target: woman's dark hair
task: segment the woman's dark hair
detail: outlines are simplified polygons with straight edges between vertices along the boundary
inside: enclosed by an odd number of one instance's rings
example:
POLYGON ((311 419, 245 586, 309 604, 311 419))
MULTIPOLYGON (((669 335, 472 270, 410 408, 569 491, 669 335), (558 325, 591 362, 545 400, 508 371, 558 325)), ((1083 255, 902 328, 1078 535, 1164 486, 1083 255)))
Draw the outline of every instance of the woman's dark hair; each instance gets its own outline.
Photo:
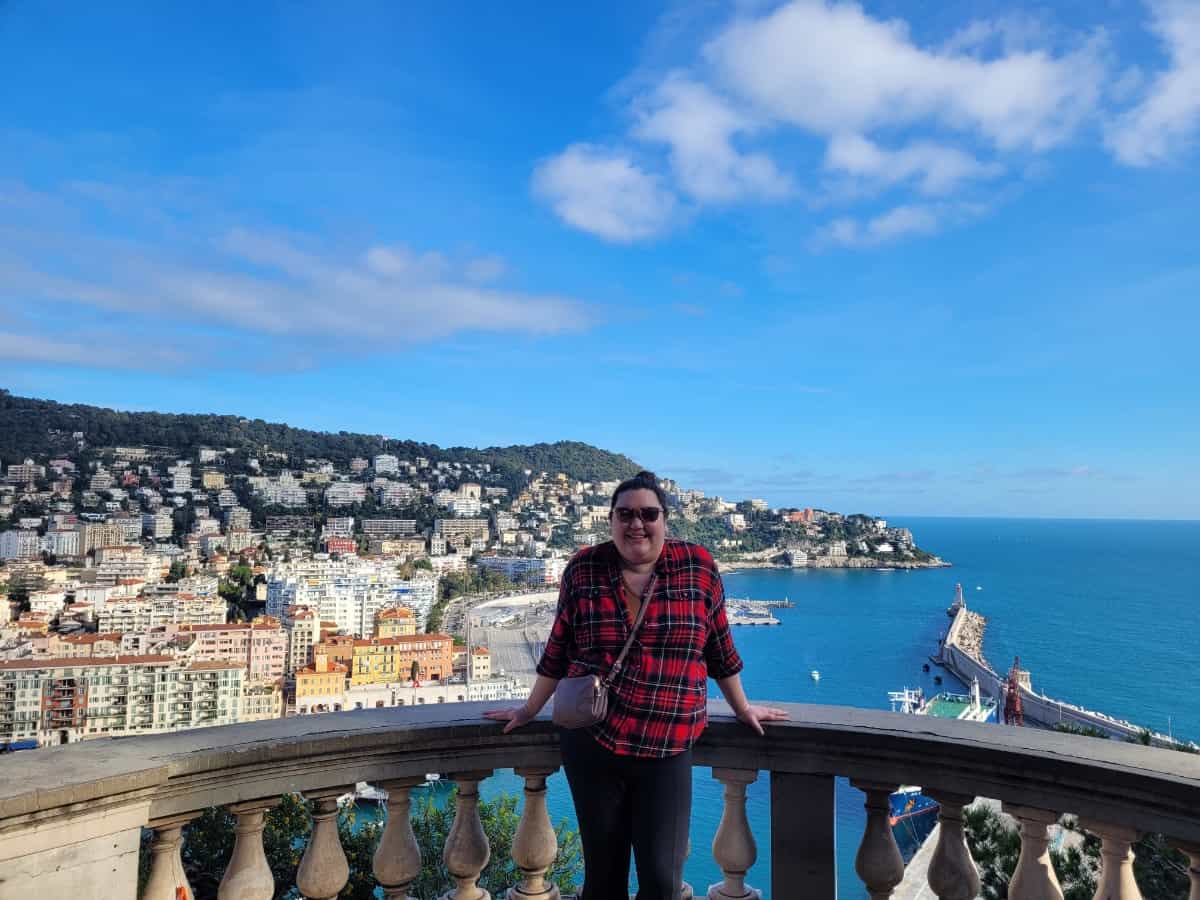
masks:
POLYGON ((666 494, 659 485, 656 475, 652 472, 643 470, 632 477, 621 482, 614 491, 610 504, 610 516, 615 506, 619 495, 627 491, 643 489, 650 490, 654 492, 663 510, 664 518, 667 514, 668 508, 666 494))

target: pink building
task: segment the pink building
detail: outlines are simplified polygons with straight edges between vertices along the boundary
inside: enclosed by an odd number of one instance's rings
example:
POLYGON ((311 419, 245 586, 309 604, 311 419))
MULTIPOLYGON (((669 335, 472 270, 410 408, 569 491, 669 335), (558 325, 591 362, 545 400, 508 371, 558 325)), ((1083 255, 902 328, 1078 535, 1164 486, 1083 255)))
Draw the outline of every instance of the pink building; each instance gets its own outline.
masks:
POLYGON ((235 623, 204 625, 185 625, 180 627, 180 635, 195 635, 192 658, 198 662, 222 660, 231 660, 247 666, 247 681, 275 681, 283 678, 285 668, 287 637, 276 619, 252 623, 235 623))

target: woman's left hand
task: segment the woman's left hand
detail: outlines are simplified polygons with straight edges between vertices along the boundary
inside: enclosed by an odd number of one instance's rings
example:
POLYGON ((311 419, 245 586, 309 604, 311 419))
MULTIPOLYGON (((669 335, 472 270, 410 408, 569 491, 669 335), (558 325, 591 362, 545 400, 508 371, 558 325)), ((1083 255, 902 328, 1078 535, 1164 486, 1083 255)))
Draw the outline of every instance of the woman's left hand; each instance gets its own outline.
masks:
POLYGON ((789 713, 785 710, 780 708, 749 704, 736 712, 737 719, 756 731, 760 735, 765 735, 761 723, 771 721, 780 721, 789 719, 789 713))

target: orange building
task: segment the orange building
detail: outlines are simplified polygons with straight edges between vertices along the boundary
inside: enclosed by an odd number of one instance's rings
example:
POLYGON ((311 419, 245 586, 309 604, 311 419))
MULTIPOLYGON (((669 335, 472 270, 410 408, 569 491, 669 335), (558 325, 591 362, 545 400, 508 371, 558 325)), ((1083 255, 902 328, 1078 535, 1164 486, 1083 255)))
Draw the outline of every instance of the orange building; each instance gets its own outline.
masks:
POLYGON ((325 655, 318 652, 312 665, 306 666, 295 673, 295 702, 297 713, 302 715, 312 713, 341 711, 346 687, 347 667, 338 663, 330 661, 325 655))
POLYGON ((410 636, 416 634, 416 620, 414 612, 406 606, 392 606, 380 610, 376 617, 375 636, 379 638, 387 638, 401 636, 410 636))
POLYGON ((422 634, 360 640, 354 640, 353 661, 350 670, 351 685, 408 681, 415 661, 418 669, 418 678, 422 681, 437 681, 449 678, 453 673, 453 638, 444 634, 422 634))

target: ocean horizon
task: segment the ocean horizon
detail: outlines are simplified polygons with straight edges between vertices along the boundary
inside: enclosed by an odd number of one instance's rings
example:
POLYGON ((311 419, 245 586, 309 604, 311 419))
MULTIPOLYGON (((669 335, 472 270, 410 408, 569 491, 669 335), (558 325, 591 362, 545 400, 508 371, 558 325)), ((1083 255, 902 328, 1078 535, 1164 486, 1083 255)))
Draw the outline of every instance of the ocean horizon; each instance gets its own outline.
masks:
MULTIPOLYGON (((1200 602, 1200 521, 1164 520, 882 516, 892 525, 911 528, 919 546, 952 562, 952 567, 916 571, 747 569, 725 575, 727 596, 793 600, 795 608, 776 610, 781 626, 735 628, 735 641, 747 664, 742 678, 753 700, 829 704, 888 709, 888 691, 921 687, 928 693, 966 689, 945 671, 941 687, 922 668, 949 622, 946 611, 960 582, 968 605, 988 618, 984 652, 992 667, 1005 672, 1018 654, 1037 691, 1186 739, 1200 740, 1200 696, 1188 674, 1200 671, 1200 602)), ((705 768, 695 768, 690 857, 684 874, 699 895, 721 877, 709 850, 722 811, 721 786, 705 768)), ((867 897, 852 868, 863 827, 862 795, 839 779, 836 805, 840 899, 867 897)), ((763 771, 748 791, 747 810, 759 853, 747 882, 770 896, 769 774, 763 771)), ((551 778, 549 805, 552 820, 575 820, 562 771, 551 778)), ((483 783, 484 796, 520 789, 520 780, 509 772, 483 783)), ((711 681, 710 696, 720 697, 711 681)))

